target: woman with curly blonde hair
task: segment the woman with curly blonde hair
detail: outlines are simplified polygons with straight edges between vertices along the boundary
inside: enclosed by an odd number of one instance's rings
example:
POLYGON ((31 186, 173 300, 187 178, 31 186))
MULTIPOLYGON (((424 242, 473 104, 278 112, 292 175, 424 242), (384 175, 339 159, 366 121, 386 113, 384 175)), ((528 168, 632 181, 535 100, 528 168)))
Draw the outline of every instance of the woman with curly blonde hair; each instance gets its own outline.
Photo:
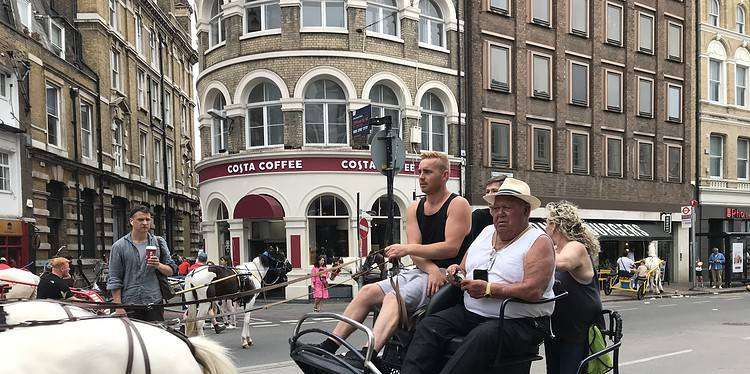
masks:
POLYGON ((597 321, 602 309, 599 293, 595 265, 598 258, 599 244, 597 237, 581 220, 576 206, 566 201, 547 204, 546 231, 555 244, 556 260, 555 277, 557 281, 555 287, 556 294, 567 291, 569 295, 556 303, 552 319, 554 338, 545 342, 547 373, 563 374, 576 373, 579 363, 588 355, 588 328, 597 321))

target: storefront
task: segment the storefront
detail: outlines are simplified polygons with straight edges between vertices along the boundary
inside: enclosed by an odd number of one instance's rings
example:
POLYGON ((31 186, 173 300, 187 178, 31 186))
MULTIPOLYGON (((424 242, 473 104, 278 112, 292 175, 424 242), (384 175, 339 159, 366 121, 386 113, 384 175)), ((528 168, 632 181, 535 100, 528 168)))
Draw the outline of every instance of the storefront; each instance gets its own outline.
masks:
POLYGON ((29 230, 30 225, 20 220, 14 220, 0 219, 0 257, 5 257, 11 267, 26 267, 32 260, 30 250, 29 230))
MULTIPOLYGON (((745 283, 750 282, 750 273, 748 269, 750 265, 750 207, 703 205, 701 209, 701 219, 698 234, 700 238, 699 257, 708 267, 708 260, 713 248, 718 248, 720 252, 724 254, 726 261, 724 269, 724 279, 736 283, 745 283)), ((705 273, 707 282, 709 274, 705 273)))
MULTIPOLYGON (((197 165, 203 218, 202 229, 209 260, 228 254, 234 263, 248 262, 271 245, 286 250, 287 256, 294 268, 289 278, 308 274, 316 258, 322 255, 329 257, 358 257, 361 248, 380 248, 384 242, 387 210, 385 177, 379 173, 366 151, 331 152, 327 151, 293 151, 245 155, 235 155, 205 160, 197 165), (357 206, 369 220, 369 233, 361 247, 358 237, 357 206)), ((408 156, 404 169, 395 179, 394 190, 397 239, 405 237, 404 222, 401 218, 416 195, 420 194, 417 171, 419 160, 417 156, 408 156)), ((459 159, 451 159, 449 191, 460 192, 461 165, 459 159)), ((307 293, 307 284, 301 283, 287 287, 286 298, 296 297, 307 293)))

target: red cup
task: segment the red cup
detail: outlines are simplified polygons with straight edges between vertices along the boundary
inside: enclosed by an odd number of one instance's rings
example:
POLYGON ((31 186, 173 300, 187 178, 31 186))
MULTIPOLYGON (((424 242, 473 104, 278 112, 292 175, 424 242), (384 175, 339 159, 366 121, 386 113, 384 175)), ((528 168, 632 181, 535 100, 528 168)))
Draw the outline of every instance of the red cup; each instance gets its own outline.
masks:
POLYGON ((156 252, 157 248, 154 246, 147 246, 146 249, 146 260, 154 256, 156 256, 156 252))

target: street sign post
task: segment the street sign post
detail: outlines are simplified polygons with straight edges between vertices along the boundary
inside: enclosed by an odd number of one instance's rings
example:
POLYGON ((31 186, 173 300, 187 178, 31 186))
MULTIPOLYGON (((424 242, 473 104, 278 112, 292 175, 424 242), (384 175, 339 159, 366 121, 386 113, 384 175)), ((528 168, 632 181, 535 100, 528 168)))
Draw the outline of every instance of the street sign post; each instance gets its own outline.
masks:
POLYGON ((681 209, 681 223, 684 228, 692 228, 692 220, 693 210, 694 210, 692 206, 682 206, 681 209))

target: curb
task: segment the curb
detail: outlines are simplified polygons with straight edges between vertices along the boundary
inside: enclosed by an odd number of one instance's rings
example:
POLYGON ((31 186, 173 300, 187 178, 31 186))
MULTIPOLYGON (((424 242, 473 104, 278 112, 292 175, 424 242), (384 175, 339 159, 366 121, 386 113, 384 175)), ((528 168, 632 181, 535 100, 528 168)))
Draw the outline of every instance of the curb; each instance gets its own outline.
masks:
MULTIPOLYGON (((743 289, 728 289, 721 292, 713 291, 702 291, 686 293, 664 294, 654 295, 650 295, 644 296, 644 300, 647 299, 656 299, 677 298, 693 296, 713 295, 718 294, 727 294, 747 292, 747 290, 743 289)), ((608 299, 602 299, 603 303, 607 302, 611 302, 634 301, 632 300, 638 301, 636 298, 622 297, 624 298, 608 299)))

